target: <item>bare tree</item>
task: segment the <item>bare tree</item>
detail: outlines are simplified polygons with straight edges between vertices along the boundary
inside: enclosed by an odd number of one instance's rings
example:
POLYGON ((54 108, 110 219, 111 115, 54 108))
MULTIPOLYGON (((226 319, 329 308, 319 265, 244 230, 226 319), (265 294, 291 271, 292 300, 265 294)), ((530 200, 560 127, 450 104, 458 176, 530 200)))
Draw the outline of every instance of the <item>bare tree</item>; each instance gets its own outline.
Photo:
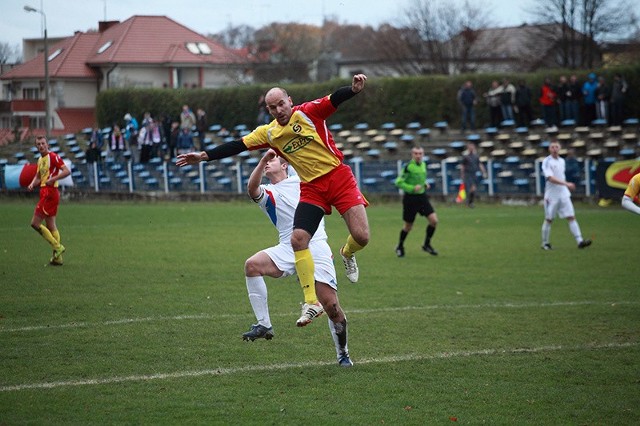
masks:
POLYGON ((548 24, 555 23, 561 25, 561 31, 539 33, 537 37, 543 37, 551 44, 555 45, 558 58, 558 65, 569 68, 592 67, 598 63, 599 55, 597 43, 601 42, 611 37, 630 35, 634 29, 635 16, 630 11, 632 9, 628 0, 538 0, 534 8, 529 13, 540 23, 548 24))
POLYGON ((17 45, 12 46, 8 43, 4 42, 0 42, 0 64, 6 64, 13 61, 17 62, 21 60, 20 49, 17 45))
POLYGON ((222 32, 214 34, 209 34, 208 37, 229 48, 236 49, 240 49, 252 44, 255 38, 256 29, 250 26, 244 25, 234 27, 230 26, 222 32))
POLYGON ((404 39, 411 54, 410 59, 415 62, 415 67, 425 72, 448 74, 468 71, 474 68, 470 62, 480 56, 491 53, 474 48, 479 38, 478 31, 491 25, 489 17, 490 12, 485 5, 480 5, 476 2, 454 0, 450 1, 438 0, 413 0, 411 6, 405 10, 404 15, 401 19, 404 30, 404 39))

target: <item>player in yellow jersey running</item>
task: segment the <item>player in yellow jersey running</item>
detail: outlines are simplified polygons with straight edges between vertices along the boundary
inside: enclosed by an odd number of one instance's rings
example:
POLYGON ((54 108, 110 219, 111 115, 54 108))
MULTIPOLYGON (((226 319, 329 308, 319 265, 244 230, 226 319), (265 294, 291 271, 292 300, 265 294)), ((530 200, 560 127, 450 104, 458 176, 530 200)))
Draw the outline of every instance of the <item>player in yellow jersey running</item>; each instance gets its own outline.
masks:
POLYGON ((51 246, 53 250, 53 256, 50 260, 51 265, 63 265, 62 253, 65 251, 65 247, 61 244, 61 237, 56 225, 56 218, 59 202, 60 195, 58 189, 58 181, 68 176, 71 173, 59 155, 49 150, 48 142, 45 136, 37 136, 35 144, 41 156, 37 164, 37 171, 32 181, 28 186, 28 190, 31 191, 36 187, 40 186, 40 198, 31 221, 31 227, 39 233, 51 246), (44 221, 46 226, 41 223, 44 221))
POLYGON ((283 88, 275 87, 266 92, 265 99, 268 111, 275 119, 268 124, 260 126, 240 140, 229 142, 207 151, 179 154, 176 164, 180 166, 230 157, 244 151, 272 148, 280 156, 287 160, 297 172, 300 178, 301 196, 295 214, 291 241, 295 257, 295 268, 303 291, 310 321, 316 316, 318 302, 322 305, 316 294, 314 280, 314 263, 309 247, 309 243, 324 215, 331 214, 333 206, 342 215, 349 231, 349 236, 340 251, 345 266, 347 278, 352 282, 358 282, 359 272, 354 254, 369 243, 369 227, 365 208, 368 204, 358 187, 351 168, 343 163, 343 154, 336 146, 333 137, 327 127, 326 119, 335 112, 338 106, 364 89, 367 77, 363 74, 355 74, 352 79, 351 85, 339 88, 333 94, 294 106, 292 99, 283 88))
POLYGON ((634 199, 639 196, 640 190, 640 172, 639 174, 634 175, 629 182, 622 199, 621 203, 624 208, 636 214, 640 214, 640 207, 634 203, 634 199))

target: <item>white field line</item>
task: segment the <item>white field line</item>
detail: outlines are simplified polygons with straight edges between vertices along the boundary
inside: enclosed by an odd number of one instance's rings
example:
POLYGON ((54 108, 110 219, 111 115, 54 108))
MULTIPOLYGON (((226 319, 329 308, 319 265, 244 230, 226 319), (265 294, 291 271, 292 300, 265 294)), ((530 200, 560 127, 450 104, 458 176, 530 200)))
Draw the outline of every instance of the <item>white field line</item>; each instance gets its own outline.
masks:
MULTIPOLYGON (((230 375, 251 372, 275 371, 299 368, 316 367, 335 365, 335 361, 318 361, 316 362, 290 363, 266 365, 255 365, 232 368, 222 368, 188 371, 180 371, 147 375, 116 376, 104 378, 50 382, 30 383, 0 387, 0 393, 39 389, 51 389, 64 387, 106 385, 128 382, 138 382, 208 376, 230 375)), ((369 364, 377 364, 460 358, 465 358, 482 356, 531 354, 548 352, 600 350, 626 348, 640 346, 640 342, 623 343, 588 344, 568 346, 558 345, 527 348, 479 349, 481 350, 443 352, 432 354, 411 354, 373 358, 366 358, 356 361, 356 365, 369 364)))
MULTIPOLYGON (((516 304, 512 303, 496 304, 437 305, 395 307, 368 309, 345 309, 346 313, 360 314, 406 311, 434 310, 483 309, 489 308, 494 309, 502 308, 507 309, 545 308, 596 305, 608 306, 625 305, 640 305, 640 301, 597 302, 593 301, 575 301, 569 302, 529 303, 516 304)), ((173 321, 227 318, 245 318, 250 314, 194 314, 192 315, 184 315, 129 318, 99 322, 76 322, 54 325, 39 325, 9 328, 0 328, 0 333, 13 333, 33 331, 81 328, 89 328, 103 326, 118 325, 147 322, 173 321)), ((272 317, 292 316, 298 313, 283 313, 271 314, 272 317)))

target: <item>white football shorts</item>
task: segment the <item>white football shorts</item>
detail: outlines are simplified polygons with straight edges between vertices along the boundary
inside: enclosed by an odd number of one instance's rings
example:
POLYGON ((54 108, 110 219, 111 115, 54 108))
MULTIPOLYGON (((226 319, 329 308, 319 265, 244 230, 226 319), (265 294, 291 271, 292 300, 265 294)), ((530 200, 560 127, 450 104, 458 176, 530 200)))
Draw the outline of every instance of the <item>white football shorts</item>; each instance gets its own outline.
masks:
MULTIPOLYGON (((337 283, 335 267, 333 261, 333 256, 330 248, 326 241, 320 242, 314 242, 310 243, 309 247, 314 261, 315 269, 314 277, 316 281, 326 283, 337 291, 337 283)), ((268 255, 283 274, 281 278, 295 274, 295 259, 292 247, 287 244, 277 244, 279 245, 262 250, 268 255)))
POLYGON ((557 216, 561 218, 574 217, 575 215, 574 207, 570 197, 554 198, 544 198, 545 219, 549 220, 553 220, 557 216))

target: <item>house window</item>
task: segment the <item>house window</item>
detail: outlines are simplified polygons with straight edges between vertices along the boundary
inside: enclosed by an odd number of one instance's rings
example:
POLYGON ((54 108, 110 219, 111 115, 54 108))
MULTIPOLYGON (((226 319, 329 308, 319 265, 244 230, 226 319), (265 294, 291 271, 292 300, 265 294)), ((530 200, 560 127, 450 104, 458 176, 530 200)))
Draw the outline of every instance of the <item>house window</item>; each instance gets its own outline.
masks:
POLYGON ((32 129, 41 129, 46 127, 46 117, 40 116, 31 116, 29 119, 29 127, 32 129))
POLYGON ((209 46, 205 43, 203 42, 188 42, 187 44, 186 42, 186 47, 192 54, 199 55, 209 55, 211 54, 211 50, 209 46))
POLYGON ((107 50, 112 44, 113 43, 112 40, 110 40, 105 43, 98 49, 97 53, 100 54, 107 50))
POLYGON ((61 47, 48 56, 48 61, 50 62, 58 56, 62 51, 61 47))
POLYGON ((23 98, 23 99, 28 100, 35 100, 40 99, 40 92, 39 88, 23 88, 22 92, 23 98))

